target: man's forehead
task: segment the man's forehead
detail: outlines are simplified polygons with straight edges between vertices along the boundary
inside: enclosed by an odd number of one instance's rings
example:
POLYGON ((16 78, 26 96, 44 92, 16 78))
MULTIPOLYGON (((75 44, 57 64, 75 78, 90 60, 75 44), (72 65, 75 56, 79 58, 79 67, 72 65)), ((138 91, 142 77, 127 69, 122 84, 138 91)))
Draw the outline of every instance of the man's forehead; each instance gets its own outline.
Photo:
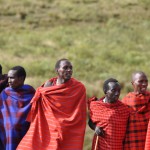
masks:
POLYGON ((11 76, 16 74, 17 70, 9 70, 8 75, 8 76, 12 75, 11 76))
POLYGON ((115 86, 113 87, 118 86, 119 86, 121 85, 117 82, 110 82, 109 81, 108 86, 115 86))
POLYGON ((142 77, 143 77, 147 79, 147 76, 145 74, 141 73, 135 73, 137 74, 133 74, 132 80, 135 81, 133 80, 137 80, 142 77))
POLYGON ((67 61, 68 60, 64 60, 60 62, 60 66, 68 65, 72 66, 71 62, 67 61))

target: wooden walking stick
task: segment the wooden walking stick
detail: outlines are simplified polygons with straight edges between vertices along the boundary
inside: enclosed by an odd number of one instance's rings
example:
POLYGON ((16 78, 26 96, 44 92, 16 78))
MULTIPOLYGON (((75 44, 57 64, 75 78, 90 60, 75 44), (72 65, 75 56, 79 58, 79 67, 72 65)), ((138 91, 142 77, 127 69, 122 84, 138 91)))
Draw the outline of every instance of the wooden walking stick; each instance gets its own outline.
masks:
POLYGON ((97 148, 99 136, 97 135, 96 139, 95 146, 94 150, 97 150, 97 148))

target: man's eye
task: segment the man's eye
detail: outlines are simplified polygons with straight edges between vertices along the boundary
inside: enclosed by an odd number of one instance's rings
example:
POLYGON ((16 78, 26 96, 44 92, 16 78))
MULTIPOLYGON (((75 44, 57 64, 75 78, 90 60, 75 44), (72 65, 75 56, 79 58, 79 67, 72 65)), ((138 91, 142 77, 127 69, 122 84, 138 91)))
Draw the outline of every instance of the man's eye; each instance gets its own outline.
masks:
POLYGON ((139 81, 139 83, 147 82, 149 81, 144 80, 143 81, 139 81))
POLYGON ((64 67, 62 68, 66 70, 67 68, 68 67, 64 67))
POLYGON ((72 67, 63 67, 64 71, 65 70, 69 69, 72 70, 72 67))

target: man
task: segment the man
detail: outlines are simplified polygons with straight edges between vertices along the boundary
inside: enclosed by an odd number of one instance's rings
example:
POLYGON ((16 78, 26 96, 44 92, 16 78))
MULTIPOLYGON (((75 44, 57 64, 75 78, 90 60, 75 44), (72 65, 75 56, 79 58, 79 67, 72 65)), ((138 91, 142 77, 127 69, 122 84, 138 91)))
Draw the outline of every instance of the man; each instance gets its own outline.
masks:
POLYGON ((129 92, 122 100, 129 108, 130 110, 130 114, 129 121, 128 123, 126 136, 124 149, 127 150, 144 150, 146 136, 147 128, 150 112, 150 93, 147 91, 148 81, 147 77, 145 73, 141 71, 137 71, 132 74, 132 80, 133 92, 129 92))
POLYGON ((99 99, 95 97, 90 98, 88 102, 90 117, 89 125, 94 131, 95 129, 95 134, 93 139, 92 150, 122 150, 123 148, 123 144, 125 136, 127 123, 129 115, 129 111, 127 106, 125 106, 122 102, 118 100, 120 95, 121 86, 120 85, 116 79, 110 78, 104 82, 103 89, 105 96, 99 99))
POLYGON ((7 74, 2 74, 2 66, 0 64, 0 94, 2 90, 8 86, 8 81, 7 74))
POLYGON ((66 59, 62 59, 56 62, 55 69, 58 76, 47 81, 42 87, 38 88, 34 97, 32 100, 32 108, 29 114, 28 119, 31 123, 30 127, 27 133, 19 145, 17 150, 82 150, 83 146, 84 137, 86 124, 86 93, 84 85, 80 82, 73 78, 71 78, 73 70, 72 63, 66 59))
POLYGON ((25 85, 24 82, 26 77, 26 73, 23 67, 19 66, 14 66, 16 67, 11 68, 8 73, 8 81, 9 87, 5 88, 1 93, 0 96, 0 142, 1 140, 0 146, 0 150, 16 150, 16 148, 19 143, 27 131, 29 127, 29 123, 25 121, 28 113, 30 109, 30 101, 34 95, 35 91, 33 87, 29 85, 25 85))

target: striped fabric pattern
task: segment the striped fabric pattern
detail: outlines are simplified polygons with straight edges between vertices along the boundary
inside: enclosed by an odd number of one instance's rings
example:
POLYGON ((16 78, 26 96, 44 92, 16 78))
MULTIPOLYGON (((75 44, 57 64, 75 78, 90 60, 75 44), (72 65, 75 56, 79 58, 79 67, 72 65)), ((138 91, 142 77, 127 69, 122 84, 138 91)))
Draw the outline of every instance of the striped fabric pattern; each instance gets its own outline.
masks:
POLYGON ((23 86, 15 90, 9 87, 8 87, 4 90, 2 92, 0 96, 0 141, 1 139, 0 146, 0 150, 16 150, 16 148, 20 141, 23 137, 27 131, 29 127, 29 123, 25 121, 30 108, 31 108, 30 102, 35 92, 34 88, 28 85, 23 85, 23 86))
MULTIPOLYGON (((119 100, 115 103, 104 103, 102 97, 100 100, 96 100, 96 98, 94 97, 89 99, 89 105, 90 117, 94 124, 95 122, 97 127, 98 126, 100 127, 104 130, 105 136, 103 137, 99 136, 98 141, 97 149, 96 150, 122 150, 123 148, 123 142, 125 138, 126 128, 127 123, 129 115, 129 111, 127 106, 126 106, 120 101, 119 100)), ((96 135, 94 135, 92 147, 92 150, 95 150, 96 137, 96 135)))
POLYGON ((145 141, 146 137, 148 123, 150 115, 150 105, 149 107, 150 93, 148 92, 147 91, 144 95, 142 94, 135 94, 134 92, 130 92, 122 99, 123 103, 124 103, 129 106, 130 111, 130 115, 128 124, 126 137, 125 142, 125 150, 144 150, 145 145, 145 141))
POLYGON ((145 146, 145 150, 150 150, 150 120, 149 120, 147 132, 145 146))
MULTIPOLYGON (((30 128, 16 150, 82 150, 83 146, 84 137, 86 124, 86 96, 85 89, 84 85, 73 78, 65 83, 60 85, 56 85, 49 87, 42 87, 38 88, 34 97, 32 100, 32 108, 29 114, 28 118, 31 122, 30 128)), ((54 78, 50 81, 55 80, 54 78)))

